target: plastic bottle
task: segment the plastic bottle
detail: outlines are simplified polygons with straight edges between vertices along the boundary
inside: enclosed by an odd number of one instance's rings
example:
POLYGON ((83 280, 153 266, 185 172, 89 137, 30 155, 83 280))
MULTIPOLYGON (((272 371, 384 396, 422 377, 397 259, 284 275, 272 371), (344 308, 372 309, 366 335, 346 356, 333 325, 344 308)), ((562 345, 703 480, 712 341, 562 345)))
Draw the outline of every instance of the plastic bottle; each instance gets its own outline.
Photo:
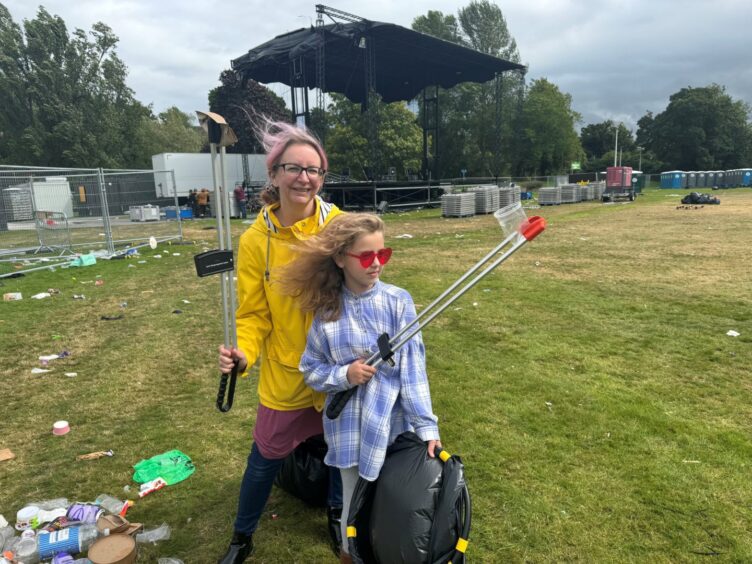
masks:
POLYGON ((9 540, 15 536, 15 529, 9 525, 0 528, 0 552, 2 552, 5 545, 9 540))
POLYGON ((127 503, 107 494, 101 494, 96 498, 94 503, 101 507, 111 514, 120 515, 127 504, 127 503))
POLYGON ((101 536, 109 535, 109 528, 100 532, 94 524, 84 524, 84 525, 65 528, 48 534, 41 534, 32 539, 22 539, 16 547, 16 560, 29 564, 35 564, 42 560, 47 560, 53 557, 57 552, 65 552, 73 554, 87 551, 92 544, 101 536))

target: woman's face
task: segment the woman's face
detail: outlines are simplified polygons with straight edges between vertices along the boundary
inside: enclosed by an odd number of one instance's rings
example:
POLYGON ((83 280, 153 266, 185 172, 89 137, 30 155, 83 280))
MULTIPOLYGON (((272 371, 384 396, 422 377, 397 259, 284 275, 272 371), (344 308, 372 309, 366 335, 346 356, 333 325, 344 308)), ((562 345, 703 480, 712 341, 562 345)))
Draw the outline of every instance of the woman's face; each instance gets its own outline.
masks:
POLYGON ((310 174, 305 170, 310 167, 321 168, 322 164, 319 154, 312 146, 305 144, 292 144, 281 155, 278 165, 290 165, 288 166, 279 166, 269 174, 272 182, 279 190, 280 204, 282 208, 306 208, 311 205, 315 196, 321 188, 324 178, 315 174, 310 174), (303 169, 297 174, 293 171, 287 170, 290 166, 303 169))
POLYGON ((335 263, 343 270, 346 287, 355 294, 363 293, 372 287, 380 277, 384 267, 376 256, 368 267, 363 267, 357 256, 369 251, 376 253, 384 247, 384 235, 381 231, 360 236, 356 241, 346 252, 343 256, 334 257, 335 263))

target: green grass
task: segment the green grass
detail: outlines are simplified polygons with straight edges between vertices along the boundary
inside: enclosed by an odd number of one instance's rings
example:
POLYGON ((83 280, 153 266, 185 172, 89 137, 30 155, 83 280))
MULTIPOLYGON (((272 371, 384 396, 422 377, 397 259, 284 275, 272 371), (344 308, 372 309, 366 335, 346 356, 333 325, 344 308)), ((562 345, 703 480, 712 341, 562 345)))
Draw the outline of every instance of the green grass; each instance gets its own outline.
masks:
MULTIPOLYGON (((632 204, 608 205, 592 202, 528 210, 547 219, 549 229, 481 282, 424 330, 433 400, 445 447, 463 458, 473 503, 473 525, 467 557, 474 562, 700 562, 712 555, 725 562, 752 561, 752 481, 752 378, 752 279, 750 268, 752 190, 719 191, 722 205, 678 210, 680 190, 648 190, 632 204), (725 335, 731 328, 742 334, 736 338, 725 335)), ((22 278, 0 280, 2 293, 21 291, 25 300, 0 304, 0 334, 2 342, 0 448, 10 448, 18 458, 0 464, 0 512, 10 521, 26 502, 57 497, 87 502, 101 493, 134 497, 133 464, 175 447, 192 456, 198 470, 189 479, 137 501, 128 516, 153 528, 166 521, 174 534, 169 541, 141 549, 141 562, 172 555, 189 562, 212 562, 222 552, 230 534, 240 480, 249 449, 257 399, 254 380, 239 382, 234 408, 226 415, 216 411, 216 347, 222 338, 218 278, 197 279, 191 255, 216 244, 206 221, 186 226, 187 245, 162 246, 137 259, 102 262, 88 268, 33 272, 22 278), (32 375, 38 356, 65 350, 72 356, 50 363, 51 373, 32 375), (77 463, 78 454, 112 448, 115 457, 77 463), (53 421, 69 419, 72 431, 62 438, 50 434, 53 421), (59 294, 39 302, 28 297, 51 287, 59 294), (121 314, 123 319, 105 322, 100 316, 121 314)), ((389 242, 396 251, 383 279, 410 289, 420 309, 502 240, 493 216, 446 220, 435 209, 386 216, 389 242)), ((323 514, 275 489, 256 536, 258 562, 331 562, 323 514)), ((247 226, 233 223, 238 234, 247 226)))

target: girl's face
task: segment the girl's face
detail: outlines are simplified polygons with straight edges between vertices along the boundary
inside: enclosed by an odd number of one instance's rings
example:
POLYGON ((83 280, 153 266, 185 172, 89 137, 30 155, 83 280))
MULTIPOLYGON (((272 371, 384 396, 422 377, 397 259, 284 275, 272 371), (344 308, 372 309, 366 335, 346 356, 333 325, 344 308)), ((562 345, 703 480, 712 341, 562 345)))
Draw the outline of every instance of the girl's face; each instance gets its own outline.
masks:
POLYGON ((343 270, 346 287, 355 294, 360 294, 372 288, 382 273, 384 266, 377 256, 373 258, 373 262, 367 267, 363 267, 359 256, 369 251, 377 253, 384 248, 384 236, 381 231, 360 236, 352 246, 342 255, 335 257, 335 263, 343 270))
POLYGON ((278 186, 281 207, 294 209, 307 208, 311 205, 315 196, 323 185, 323 177, 316 174, 307 172, 308 168, 320 169, 322 163, 319 154, 312 146, 305 144, 292 144, 281 155, 277 168, 270 172, 270 177, 274 185, 278 186))

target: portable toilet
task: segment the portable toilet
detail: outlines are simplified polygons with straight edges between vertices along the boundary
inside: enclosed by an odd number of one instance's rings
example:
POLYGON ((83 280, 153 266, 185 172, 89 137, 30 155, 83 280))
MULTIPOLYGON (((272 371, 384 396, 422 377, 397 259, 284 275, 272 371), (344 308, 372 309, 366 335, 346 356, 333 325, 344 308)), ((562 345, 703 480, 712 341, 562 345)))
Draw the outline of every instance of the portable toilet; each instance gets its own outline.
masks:
POLYGON ((697 187, 697 174, 695 171, 691 171, 687 173, 688 179, 688 181, 686 187, 689 188, 693 188, 697 187))
POLYGON ((716 171, 715 176, 715 183, 714 185, 720 188, 724 188, 725 186, 724 181, 725 183, 725 171, 716 171))
POLYGON ((752 186, 752 169, 747 168, 745 169, 740 169, 740 185, 746 187, 752 186))
POLYGON ((663 189, 671 188, 671 183, 673 176, 673 172, 661 172, 660 179, 660 188, 663 189))
POLYGON ((646 178, 642 171, 632 170, 632 183, 635 193, 641 193, 645 186, 645 182, 646 178))
POLYGON ((707 171, 706 174, 706 184, 705 182, 706 187, 714 187, 715 185, 715 177, 716 171, 707 171))
POLYGON ((706 171, 698 171, 696 174, 696 187, 701 188, 699 187, 703 188, 706 187, 706 171))

